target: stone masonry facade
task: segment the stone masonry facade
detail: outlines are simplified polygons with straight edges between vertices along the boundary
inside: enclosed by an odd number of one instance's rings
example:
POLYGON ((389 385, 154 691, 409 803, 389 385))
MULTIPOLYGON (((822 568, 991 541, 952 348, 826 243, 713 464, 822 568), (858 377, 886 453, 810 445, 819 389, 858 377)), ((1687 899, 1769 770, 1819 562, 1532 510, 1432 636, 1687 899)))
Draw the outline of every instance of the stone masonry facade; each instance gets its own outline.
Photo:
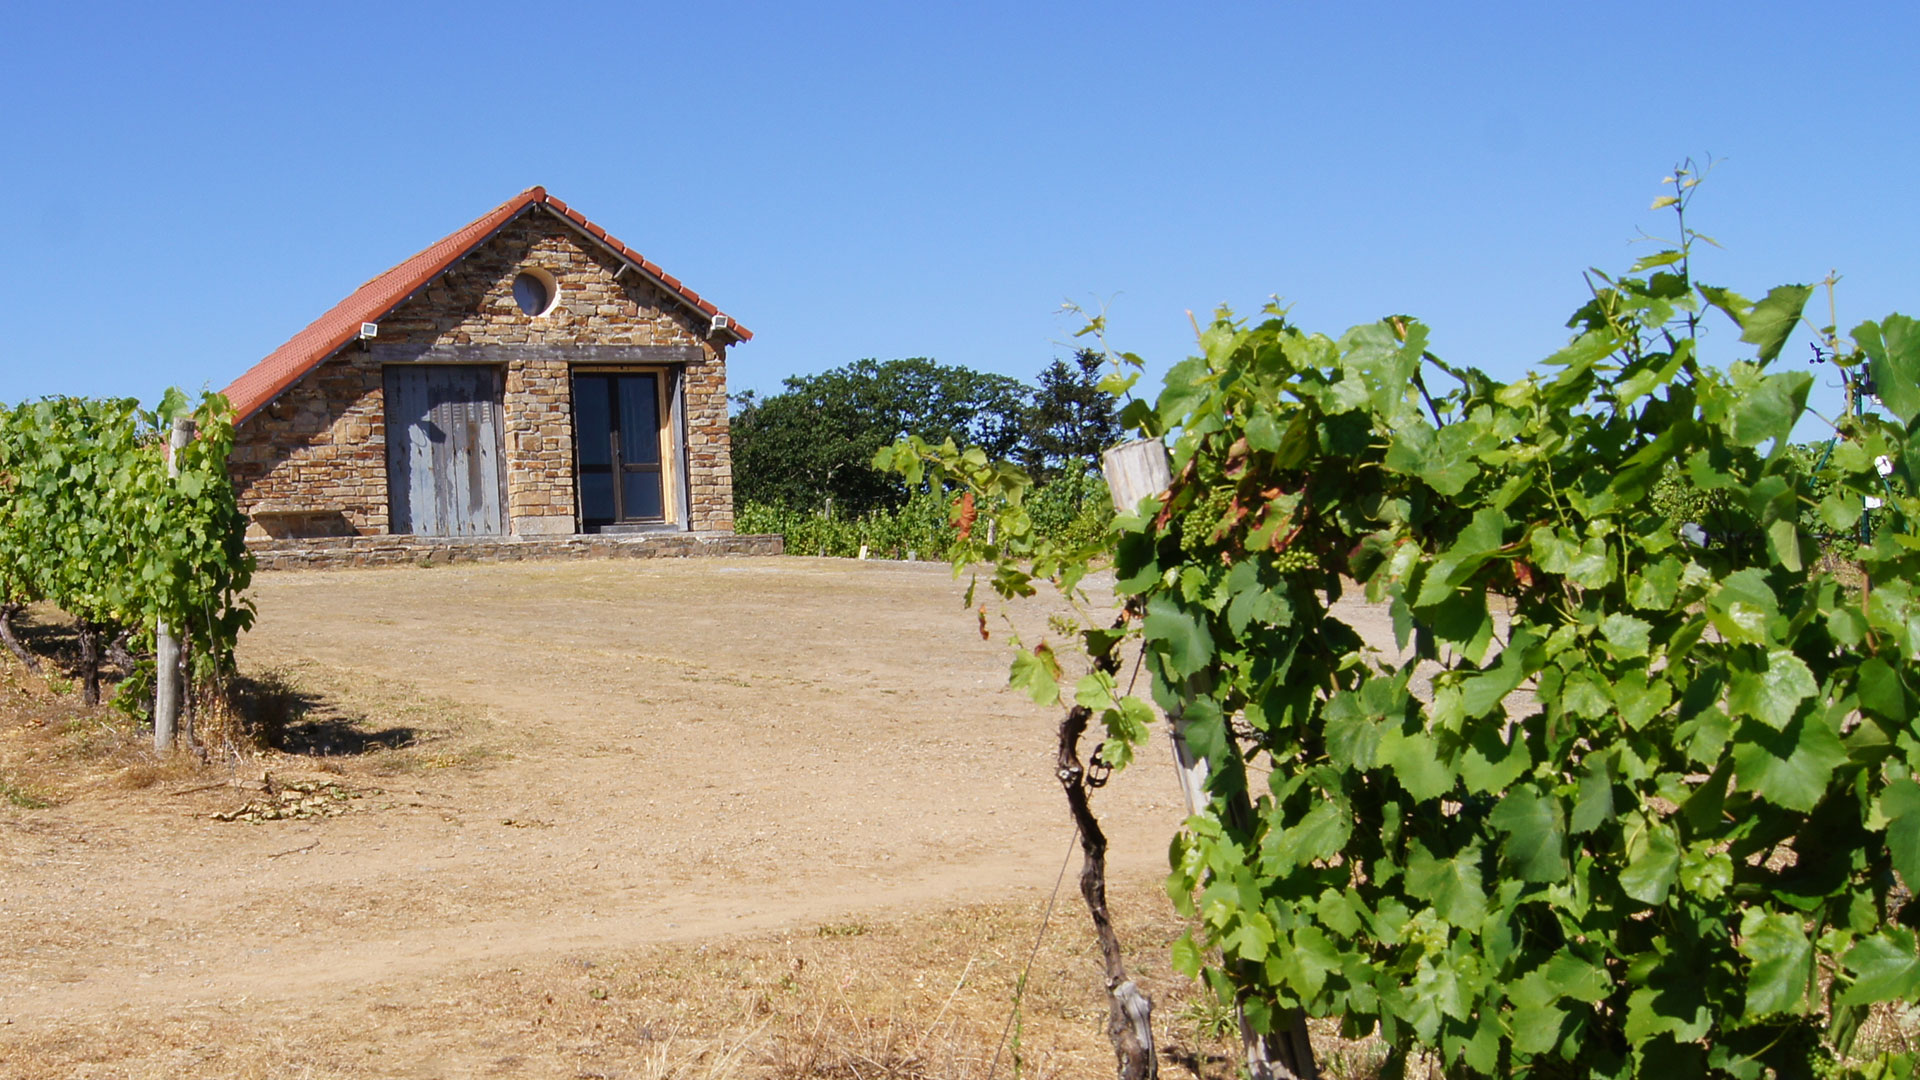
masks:
POLYGON ((515 537, 551 536, 577 533, 570 370, 592 368, 555 358, 569 347, 676 346, 684 362, 671 365, 684 395, 687 520, 673 524, 694 533, 723 534, 733 530, 724 339, 709 336, 707 317, 662 291, 556 213, 534 205, 381 320, 373 341, 349 344, 240 425, 229 466, 242 510, 255 518, 250 537, 382 536, 390 532, 383 360, 397 345, 430 348, 476 346, 529 347, 530 356, 505 362, 502 413, 508 528, 515 537), (558 297, 546 315, 529 316, 515 303, 514 278, 529 267, 553 275, 558 297))

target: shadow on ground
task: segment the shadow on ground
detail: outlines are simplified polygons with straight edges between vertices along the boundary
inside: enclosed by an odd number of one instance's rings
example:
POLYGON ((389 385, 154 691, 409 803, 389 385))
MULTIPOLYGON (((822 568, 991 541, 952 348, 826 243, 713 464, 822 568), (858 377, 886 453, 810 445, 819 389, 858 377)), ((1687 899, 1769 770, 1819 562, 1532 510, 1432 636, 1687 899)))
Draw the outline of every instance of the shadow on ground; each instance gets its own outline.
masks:
POLYGON ((269 673, 259 676, 236 676, 233 687, 240 709, 263 744, 289 754, 324 757, 350 757, 411 747, 420 741, 421 732, 412 726, 396 725, 380 728, 363 713, 345 707, 338 699, 295 686, 277 673, 269 673))

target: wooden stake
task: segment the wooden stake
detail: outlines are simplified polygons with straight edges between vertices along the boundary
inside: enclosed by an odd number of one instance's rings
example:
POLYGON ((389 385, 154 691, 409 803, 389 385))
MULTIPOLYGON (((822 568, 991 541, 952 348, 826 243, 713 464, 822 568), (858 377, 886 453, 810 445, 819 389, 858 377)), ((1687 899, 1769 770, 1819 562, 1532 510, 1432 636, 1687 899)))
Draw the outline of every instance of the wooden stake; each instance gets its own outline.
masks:
MULTIPOLYGON (((1243 1007, 1236 1005, 1248 1075, 1254 1080, 1318 1080, 1319 1074, 1301 1009, 1287 1010, 1281 1017, 1282 1029, 1266 1036, 1252 1028, 1243 1007)), ((1101 465, 1118 513, 1134 511, 1141 499, 1166 492, 1172 481, 1166 445, 1161 440, 1149 439, 1121 444, 1104 452, 1101 465)), ((1184 736, 1185 722, 1180 709, 1169 712, 1171 742, 1177 776, 1190 816, 1204 811, 1210 802, 1206 790, 1209 769, 1207 761, 1193 754, 1184 736)), ((1253 810, 1243 787, 1226 811, 1242 826, 1252 822, 1253 810)), ((1191 685, 1184 696, 1190 701, 1197 693, 1191 685)))
MULTIPOLYGON (((180 642, 163 618, 156 625, 156 673, 154 731, 154 745, 157 753, 166 754, 174 748, 182 695, 181 652, 180 642)), ((168 478, 175 479, 179 476, 178 454, 183 451, 192 437, 194 429, 193 420, 178 417, 172 422, 167 451, 168 478)))
POLYGON ((1116 512, 1127 513, 1134 511, 1142 498, 1158 495, 1167 490, 1172 480, 1165 443, 1157 439, 1144 439, 1120 444, 1105 451, 1102 457, 1102 470, 1108 483, 1116 512))

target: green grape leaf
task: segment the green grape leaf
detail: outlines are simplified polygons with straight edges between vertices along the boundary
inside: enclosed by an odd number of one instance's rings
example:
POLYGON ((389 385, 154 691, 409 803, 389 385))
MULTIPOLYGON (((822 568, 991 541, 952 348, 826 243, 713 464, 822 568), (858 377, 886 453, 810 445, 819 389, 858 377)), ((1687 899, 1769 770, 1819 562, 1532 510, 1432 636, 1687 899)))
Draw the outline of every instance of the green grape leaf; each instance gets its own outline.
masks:
POLYGON ((1755 1018, 1784 1013, 1797 1015, 1805 1012, 1812 969, 1813 951, 1798 918, 1788 914, 1748 908, 1742 917, 1738 951, 1752 962, 1747 977, 1744 1017, 1755 1018))
POLYGON ((1480 471, 1465 449, 1422 420, 1416 418, 1394 432, 1393 440, 1382 462, 1383 468, 1420 478, 1442 496, 1457 496, 1480 471))
POLYGON ((1920 955, 1916 955, 1915 937, 1911 931, 1899 926, 1886 926, 1874 935, 1860 939, 1845 956, 1844 964, 1853 981, 1835 1000, 1842 1005, 1865 1005, 1885 1001, 1911 1001, 1920 994, 1920 955))
POLYGON ((1494 809, 1487 820, 1491 825, 1507 835, 1502 844, 1502 855, 1517 876, 1526 881, 1551 882, 1566 877, 1567 867, 1564 851, 1564 832, 1557 802, 1529 788, 1519 788, 1510 792, 1494 809))
POLYGON ((1407 735, 1390 728, 1381 737, 1378 752, 1379 763, 1392 769, 1395 777, 1411 796, 1421 800, 1436 798, 1453 788, 1455 780, 1454 772, 1438 759, 1438 753, 1431 736, 1424 732, 1407 735))
POLYGON ((1623 1032, 1631 1043, 1647 1043, 1661 1035, 1671 1035, 1676 1042, 1689 1042, 1704 1036, 1712 1025, 1712 1015, 1697 986, 1689 979, 1665 979, 1658 985, 1640 986, 1628 994, 1628 1013, 1623 1032))
POLYGON ((1343 768, 1361 770, 1373 768, 1381 738, 1381 724, 1361 706, 1359 696, 1352 692, 1340 692, 1330 699, 1323 713, 1326 748, 1330 760, 1343 768))
POLYGON ((1264 960, 1275 941, 1275 928, 1261 911, 1239 910, 1235 926, 1221 940, 1220 944, 1224 953, 1255 964, 1264 960))
POLYGON ((1651 675, 1644 671, 1636 669, 1621 672, 1609 691, 1621 720, 1631 729, 1638 730, 1664 711, 1672 701, 1672 685, 1661 674, 1651 675))
POLYGON ((1280 448, 1281 433, 1272 416, 1265 412, 1258 412, 1248 417, 1244 430, 1249 446, 1256 451, 1274 452, 1280 448))
POLYGON ((1683 568, 1683 561, 1677 557, 1669 556, 1645 566, 1629 580, 1628 601, 1641 610, 1664 612, 1672 608, 1677 594, 1678 585, 1683 568))
POLYGON ((1454 593, 1443 602, 1427 610, 1430 625, 1438 642, 1456 650, 1473 663, 1482 663, 1494 639, 1495 625, 1484 593, 1473 590, 1464 590, 1454 593))
POLYGON ((1729 434, 1739 445, 1753 447, 1770 440, 1782 447, 1805 409, 1807 397, 1812 385, 1812 376, 1804 372, 1790 372, 1763 377, 1754 389, 1738 397, 1733 407, 1729 434))
POLYGON ((1650 906, 1661 906, 1677 876, 1681 854, 1675 839, 1664 825, 1649 822, 1628 844, 1627 853, 1629 865, 1618 875, 1622 890, 1630 897, 1650 906))
POLYGON ((1861 706, 1893 724, 1905 724, 1911 716, 1909 701, 1903 684, 1891 665, 1876 657, 1870 657, 1859 665, 1857 676, 1861 706))
POLYGON ((1679 250, 1669 249, 1655 254, 1643 257, 1635 261, 1629 269, 1630 273, 1638 274, 1650 269, 1671 265, 1679 262, 1685 257, 1685 253, 1679 250))
POLYGON ((1288 827, 1278 828, 1269 832, 1264 842, 1283 868, 1288 869, 1331 857, 1341 851, 1352 833, 1352 812, 1344 805, 1328 801, 1317 802, 1299 821, 1288 827))
POLYGON ((1174 601, 1162 595, 1156 595, 1149 600, 1148 611, 1144 624, 1147 643, 1163 658, 1171 675, 1183 678, 1195 674, 1207 666, 1214 656, 1213 640, 1202 615, 1183 608, 1174 601))
POLYGON ((1510 1015, 1513 1049, 1520 1054, 1545 1054, 1559 1044, 1567 1014, 1565 1009, 1552 1005, 1529 1005, 1515 1008, 1510 1015))
POLYGON ((1614 989, 1613 981, 1606 971, 1568 952, 1560 951, 1549 958, 1543 969, 1549 985, 1562 997, 1589 1004, 1600 1002, 1614 989))
POLYGON ((1781 518, 1768 527, 1767 536, 1768 551, 1776 562, 1789 571, 1800 572, 1803 568, 1800 535, 1794 521, 1786 518, 1781 518))
POLYGON ((1467 929, 1477 928, 1486 918, 1486 899, 1479 866, 1480 848, 1471 846, 1446 859, 1437 859, 1416 841, 1408 857, 1406 884, 1408 895, 1431 905, 1439 916, 1452 925, 1467 929))
POLYGON ((1190 979, 1198 977, 1204 962, 1204 952, 1189 932, 1176 939, 1171 946, 1171 962, 1173 969, 1190 979))
POLYGON ((1910 889, 1920 883, 1920 785, 1911 779, 1898 779, 1888 783, 1881 793, 1878 802, 1879 813, 1887 820, 1886 833, 1888 849, 1894 868, 1910 889))
POLYGON ((1115 686, 1113 677, 1101 671, 1095 670, 1082 677, 1075 685, 1074 704, 1094 710, 1104 709, 1113 703, 1115 686))
POLYGON ((1768 640, 1770 621, 1780 613, 1778 599, 1759 570, 1745 569, 1728 575, 1708 597, 1708 612, 1711 623, 1727 641, 1738 643, 1760 643, 1768 640))
POLYGON ((1048 664, 1049 657, 1045 658, 1033 652, 1022 650, 1014 653, 1010 666, 1009 685, 1025 692, 1038 705, 1051 706, 1059 702, 1060 692, 1057 677, 1058 664, 1048 664))
POLYGON ((1916 417, 1920 417, 1920 322, 1903 315, 1891 315, 1880 323, 1866 322, 1855 328, 1852 335, 1855 342, 1868 357, 1869 369, 1875 381, 1877 397, 1905 425, 1911 427, 1916 417))
POLYGON ((1786 649, 1776 649, 1765 655, 1763 667, 1756 671, 1736 667, 1731 675, 1727 706, 1735 717, 1750 716, 1777 730, 1784 729, 1792 720, 1801 702, 1814 696, 1818 689, 1811 671, 1799 657, 1786 649))
POLYGON ((1614 612, 1602 618, 1600 625, 1601 634, 1609 653, 1616 659, 1638 658, 1648 655, 1651 624, 1637 617, 1614 612))
MULTIPOLYGON (((1772 288, 1765 298, 1752 305, 1742 321, 1741 341, 1757 346, 1757 355, 1763 362, 1773 360, 1778 356, 1797 325, 1813 287, 1805 285, 1784 285, 1772 288)), ((1812 377, 1799 373, 1810 383, 1812 377)))
POLYGON ((1539 637, 1530 628, 1522 627, 1514 630, 1507 645, 1500 653, 1493 667, 1461 680, 1462 702, 1466 715, 1476 717, 1486 715, 1513 693, 1529 675, 1527 656, 1530 649, 1539 642, 1539 637))
POLYGON ((1460 757, 1458 764, 1461 778, 1468 791, 1477 794, 1490 794, 1503 790, 1521 776, 1533 763, 1525 739, 1517 733, 1511 742, 1503 740, 1501 732, 1491 725, 1480 725, 1474 729, 1471 741, 1460 757))
POLYGON ((1837 733, 1818 714, 1804 714, 1780 732, 1750 724, 1742 726, 1733 747, 1737 786, 1781 807, 1800 812, 1811 811, 1823 795, 1835 769, 1847 759, 1847 753, 1837 733))
POLYGON ((1573 835, 1589 833, 1614 816, 1613 779, 1607 756, 1603 754, 1590 754, 1585 761, 1574 809, 1568 828, 1573 835))

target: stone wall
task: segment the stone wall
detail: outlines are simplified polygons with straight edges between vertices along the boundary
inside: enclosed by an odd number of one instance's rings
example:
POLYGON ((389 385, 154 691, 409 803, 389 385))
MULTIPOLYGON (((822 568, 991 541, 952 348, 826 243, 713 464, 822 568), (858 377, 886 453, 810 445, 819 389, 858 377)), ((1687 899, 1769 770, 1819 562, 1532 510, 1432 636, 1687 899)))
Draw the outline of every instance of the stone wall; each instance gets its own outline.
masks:
POLYGON ((690 520, 676 524, 699 532, 731 531, 733 515, 723 346, 708 338, 707 318, 654 286, 560 216, 537 203, 380 321, 375 342, 350 344, 240 426, 230 467, 242 509, 256 517, 252 536, 383 535, 389 528, 382 354, 392 347, 540 346, 541 358, 511 360, 506 366, 503 405, 507 508, 512 533, 525 536, 572 534, 577 528, 572 468, 573 438, 568 362, 552 358, 556 346, 679 346, 692 359, 679 366, 685 402, 690 520), (544 270, 556 279, 558 298, 548 313, 537 317, 523 313, 512 296, 512 281, 526 267, 544 270))
POLYGON ((669 532, 637 535, 579 535, 539 538, 443 538, 387 535, 368 537, 252 540, 249 544, 259 570, 339 569, 404 565, 434 566, 455 563, 486 563, 593 558, 658 558, 704 556, 777 556, 784 553, 783 537, 776 534, 754 534, 669 532))

